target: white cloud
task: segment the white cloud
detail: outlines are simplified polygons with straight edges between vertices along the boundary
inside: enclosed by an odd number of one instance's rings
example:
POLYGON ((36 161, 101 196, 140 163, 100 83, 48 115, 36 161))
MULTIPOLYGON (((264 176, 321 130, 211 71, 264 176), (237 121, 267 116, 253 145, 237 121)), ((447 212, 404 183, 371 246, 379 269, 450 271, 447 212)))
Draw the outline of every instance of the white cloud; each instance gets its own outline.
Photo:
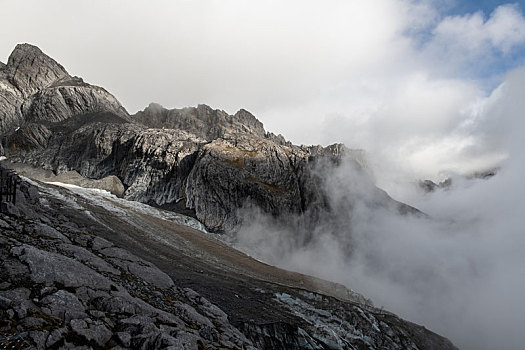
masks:
POLYGON ((497 7, 487 19, 482 12, 478 12, 461 16, 450 16, 443 19, 433 31, 434 36, 434 40, 430 45, 434 51, 444 51, 445 53, 456 57, 461 56, 466 60, 482 58, 483 55, 489 55, 496 51, 507 54, 515 47, 525 43, 525 19, 519 9, 516 5, 507 4, 497 7))

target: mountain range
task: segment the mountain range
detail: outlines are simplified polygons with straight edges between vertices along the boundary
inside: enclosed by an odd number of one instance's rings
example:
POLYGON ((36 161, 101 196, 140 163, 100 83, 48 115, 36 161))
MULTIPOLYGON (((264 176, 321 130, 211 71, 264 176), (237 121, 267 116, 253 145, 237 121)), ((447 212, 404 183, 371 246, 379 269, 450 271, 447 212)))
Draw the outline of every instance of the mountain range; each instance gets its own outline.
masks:
POLYGON ((219 240, 221 235, 237 231, 246 219, 243 210, 253 207, 294 231, 308 231, 320 221, 334 220, 340 210, 352 211, 354 198, 343 198, 342 205, 335 208, 324 188, 331 171, 343 163, 351 165, 359 175, 359 185, 366 193, 365 204, 405 215, 425 215, 415 208, 396 201, 374 185, 363 150, 351 150, 341 144, 317 146, 294 145, 283 137, 266 131, 259 120, 243 108, 232 115, 205 105, 171 110, 154 103, 132 116, 111 93, 69 74, 65 68, 33 45, 18 44, 5 64, 0 63, 0 155, 8 158, 1 163, 22 175, 17 204, 3 203, 0 219, 2 254, 0 296, 1 336, 9 343, 21 338, 28 348, 159 348, 216 349, 220 348, 267 349, 455 349, 449 341, 423 328, 374 307, 366 298, 338 284, 268 266, 239 252, 219 240), (52 183, 57 181, 96 189, 87 190, 52 183))

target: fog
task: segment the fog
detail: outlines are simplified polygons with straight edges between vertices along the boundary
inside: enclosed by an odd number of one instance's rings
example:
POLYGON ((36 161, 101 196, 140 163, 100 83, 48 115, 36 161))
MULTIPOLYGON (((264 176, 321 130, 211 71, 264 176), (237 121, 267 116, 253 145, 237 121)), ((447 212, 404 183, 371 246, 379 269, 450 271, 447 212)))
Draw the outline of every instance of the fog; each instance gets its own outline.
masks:
MULTIPOLYGON (((462 349, 522 349, 524 341, 525 305, 522 298, 525 293, 525 232, 523 217, 525 211, 523 181, 525 158, 522 148, 525 103, 521 95, 525 86, 525 68, 510 73, 498 92, 485 102, 477 128, 490 130, 504 138, 510 155, 495 177, 487 179, 467 179, 453 174, 453 186, 449 189, 426 194, 414 185, 403 184, 396 187, 398 198, 412 204, 430 216, 400 215, 391 210, 377 206, 371 178, 366 176, 349 160, 327 171, 326 163, 318 169, 319 174, 324 177, 323 188, 336 215, 322 216, 311 229, 288 229, 273 219, 253 209, 243 212, 250 218, 235 237, 237 246, 260 259, 283 267, 342 283, 371 299, 376 306, 383 307, 448 337, 462 349)), ((299 216, 286 219, 297 227, 303 218, 299 216)))

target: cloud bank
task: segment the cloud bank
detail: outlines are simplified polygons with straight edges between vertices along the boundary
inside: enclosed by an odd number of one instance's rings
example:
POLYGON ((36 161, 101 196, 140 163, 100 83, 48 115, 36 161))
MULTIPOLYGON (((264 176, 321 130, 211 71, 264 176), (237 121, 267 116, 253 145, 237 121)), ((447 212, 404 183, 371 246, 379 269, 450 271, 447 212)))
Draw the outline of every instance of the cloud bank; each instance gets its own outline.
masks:
MULTIPOLYGON (((521 68, 509 74, 502 85, 479 108, 476 124, 479 134, 504 140, 510 156, 496 176, 487 180, 454 178, 452 189, 431 194, 414 191, 399 192, 406 201, 427 213, 431 217, 402 216, 390 210, 374 205, 372 183, 349 162, 331 170, 324 178, 323 188, 336 215, 321 217, 311 229, 287 229, 272 219, 258 212, 234 237, 238 246, 261 259, 283 267, 343 283, 372 299, 376 306, 382 306, 448 337, 462 349, 520 349, 525 341, 522 326, 525 322, 525 304, 522 300, 525 290, 525 281, 522 277, 525 266, 523 251, 525 240, 522 217, 525 210, 522 175, 525 170, 525 157, 522 151, 522 132, 525 126, 525 102, 521 96, 525 85, 525 69, 521 68)), ((299 217, 287 220, 291 222, 301 222, 299 217)))

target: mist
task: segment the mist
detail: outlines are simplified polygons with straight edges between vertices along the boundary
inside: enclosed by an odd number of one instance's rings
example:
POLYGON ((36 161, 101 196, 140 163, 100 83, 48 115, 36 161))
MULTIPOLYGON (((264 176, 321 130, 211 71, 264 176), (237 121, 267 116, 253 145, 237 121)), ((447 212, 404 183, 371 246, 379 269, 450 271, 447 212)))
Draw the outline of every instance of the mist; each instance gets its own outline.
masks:
POLYGON ((349 159, 338 166, 319 166, 316 171, 322 178, 322 190, 327 194, 330 213, 319 217, 311 227, 303 222, 311 222, 310 213, 287 219, 291 225, 284 225, 252 208, 243 211, 247 222, 234 237, 237 246, 259 259, 278 266, 342 283, 372 300, 375 304, 448 337, 461 349, 521 349, 525 340, 522 330, 525 323, 525 304, 522 299, 525 294, 525 255, 525 230, 522 217, 525 212, 523 181, 525 158, 521 148, 525 106, 522 96, 525 86, 525 68, 509 73, 505 81, 485 103, 476 121, 475 129, 490 131, 490 137, 496 138, 508 151, 509 157, 503 162, 497 175, 488 179, 470 179, 454 174, 451 188, 430 193, 423 192, 412 182, 398 183, 390 189, 398 199, 416 207, 428 215, 400 215, 390 207, 378 205, 378 197, 373 178, 349 159))

